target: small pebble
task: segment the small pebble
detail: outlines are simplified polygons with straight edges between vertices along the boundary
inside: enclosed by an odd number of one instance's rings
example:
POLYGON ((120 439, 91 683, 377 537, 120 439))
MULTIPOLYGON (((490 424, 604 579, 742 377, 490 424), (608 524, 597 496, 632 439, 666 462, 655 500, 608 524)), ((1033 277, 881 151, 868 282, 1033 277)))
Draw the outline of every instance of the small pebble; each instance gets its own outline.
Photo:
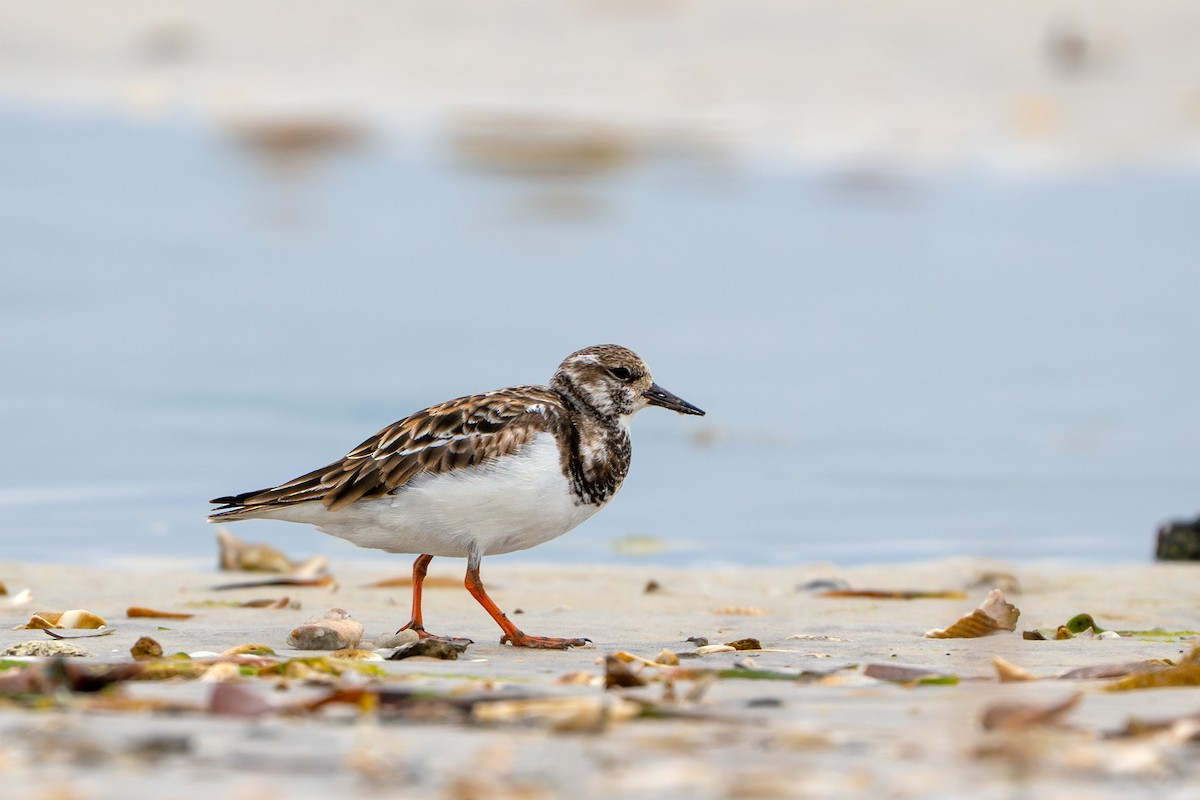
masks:
POLYGON ((314 617, 292 631, 287 640, 289 645, 300 650, 337 650, 356 647, 362 639, 364 628, 362 624, 355 620, 344 609, 334 608, 326 612, 323 617, 314 617))

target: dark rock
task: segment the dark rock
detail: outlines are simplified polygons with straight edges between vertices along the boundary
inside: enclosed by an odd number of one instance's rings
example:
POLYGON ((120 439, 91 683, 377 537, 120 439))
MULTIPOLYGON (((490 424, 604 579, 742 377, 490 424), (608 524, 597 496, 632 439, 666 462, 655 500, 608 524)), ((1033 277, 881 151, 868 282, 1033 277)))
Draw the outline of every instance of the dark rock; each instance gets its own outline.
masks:
POLYGON ((1200 560, 1200 518, 1190 521, 1175 521, 1164 524, 1157 532, 1156 560, 1200 560))

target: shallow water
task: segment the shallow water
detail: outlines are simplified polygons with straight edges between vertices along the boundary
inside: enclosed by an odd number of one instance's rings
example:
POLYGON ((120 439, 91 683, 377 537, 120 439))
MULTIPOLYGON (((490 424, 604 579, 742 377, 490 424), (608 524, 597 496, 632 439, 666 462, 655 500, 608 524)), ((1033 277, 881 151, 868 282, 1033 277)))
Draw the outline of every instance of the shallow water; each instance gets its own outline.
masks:
MULTIPOLYGON (((0 112, 0 538, 3 558, 80 560, 141 554, 203 556, 214 552, 205 499, 276 483, 333 460, 378 428, 429 403, 508 384, 546 381, 561 357, 583 345, 614 340, 642 353, 661 384, 709 412, 699 421, 651 409, 636 419, 634 470, 614 505, 566 537, 516 558, 620 561, 619 542, 644 535, 650 558, 677 564, 893 561, 950 554, 1116 561, 1149 559, 1156 525, 1200 507, 1196 296, 1200 175, 1148 171, 1024 178, 970 172, 925 177, 892 170, 850 173, 686 152, 645 154, 585 176, 535 177, 465 167, 438 138, 375 141, 298 166, 266 163, 220 132, 183 122, 148 124, 12 108, 0 112)), ((237 527, 238 534, 303 554, 346 555, 352 547, 304 527, 258 521, 237 527)))

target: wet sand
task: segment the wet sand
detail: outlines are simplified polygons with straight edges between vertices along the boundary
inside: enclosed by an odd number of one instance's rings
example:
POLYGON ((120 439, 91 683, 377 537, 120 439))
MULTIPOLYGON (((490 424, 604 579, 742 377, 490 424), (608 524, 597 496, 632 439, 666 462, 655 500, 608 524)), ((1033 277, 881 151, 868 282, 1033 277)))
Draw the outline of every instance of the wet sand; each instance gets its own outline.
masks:
MULTIPOLYGON (((217 677, 126 682, 99 695, 63 692, 40 703, 0 702, 0 776, 14 795, 68 797, 324 796, 338 792, 466 797, 595 797, 685 793, 691 797, 896 796, 1051 797, 1083 792, 1092 797, 1185 796, 1200 774, 1194 726, 1137 738, 1115 736, 1131 721, 1200 714, 1200 687, 1108 692, 1113 679, 1061 680, 1057 676, 1074 668, 1184 657, 1197 642, 1193 633, 1027 642, 1023 630, 1053 630, 1082 611, 1108 629, 1179 632, 1200 629, 1200 565, 1012 566, 971 559, 844 569, 814 564, 775 569, 549 568, 492 559, 483 570, 493 596, 529 634, 591 637, 590 648, 560 652, 519 650, 497 644, 499 630, 459 585, 461 562, 435 560, 426 594, 426 623, 432 631, 475 639, 459 660, 372 661, 386 676, 304 679, 222 676, 274 707, 251 717, 213 712, 217 677), (680 660, 680 672, 632 663, 648 685, 606 689, 604 658, 621 651, 653 660, 664 648, 683 655, 696 649, 689 636, 719 644, 753 636, 762 651, 718 652, 680 660), (1022 612, 1016 630, 978 639, 938 640, 922 637, 976 608, 996 583, 1022 612), (301 704, 330 694, 333 685, 458 698, 471 712, 336 704, 318 711, 295 711, 301 704), (1000 702, 1050 706, 1083 695, 1054 725, 1017 725, 1010 730, 984 730, 984 711, 1000 702), (821 597, 811 583, 841 580, 855 589, 960 590, 960 597, 907 600, 821 597), (868 665, 904 666, 958 678, 949 685, 910 685, 869 677, 868 665), (996 655, 1024 668, 1040 680, 1001 684, 992 662, 996 655), (752 680, 753 671, 796 680, 752 680)), ((7 585, 0 650, 25 641, 50 639, 41 631, 10 630, 38 610, 89 609, 117 628, 110 636, 75 641, 93 655, 72 664, 131 664, 130 648, 141 635, 160 641, 166 654, 216 652, 253 642, 273 647, 279 660, 312 655, 287 648, 289 630, 334 606, 364 623, 368 640, 392 631, 408 618, 408 589, 365 587, 408 571, 400 559, 393 573, 374 563, 335 563, 336 588, 274 587, 214 592, 213 586, 256 576, 187 565, 131 563, 101 567, 0 563, 0 579, 7 585), (132 605, 196 614, 187 620, 125 618, 132 605), (286 597, 287 609, 242 608, 212 603, 286 597), (35 599, 14 608, 12 598, 27 587, 35 599)))

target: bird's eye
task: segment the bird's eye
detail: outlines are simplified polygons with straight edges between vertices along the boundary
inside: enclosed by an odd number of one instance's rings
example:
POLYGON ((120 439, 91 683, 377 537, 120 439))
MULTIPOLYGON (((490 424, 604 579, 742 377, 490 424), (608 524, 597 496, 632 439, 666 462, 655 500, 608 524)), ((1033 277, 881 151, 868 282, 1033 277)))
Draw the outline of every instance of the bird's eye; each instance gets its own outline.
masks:
POLYGON ((631 371, 625 367, 617 367, 610 370, 612 375, 620 380, 629 380, 632 376, 631 371))

